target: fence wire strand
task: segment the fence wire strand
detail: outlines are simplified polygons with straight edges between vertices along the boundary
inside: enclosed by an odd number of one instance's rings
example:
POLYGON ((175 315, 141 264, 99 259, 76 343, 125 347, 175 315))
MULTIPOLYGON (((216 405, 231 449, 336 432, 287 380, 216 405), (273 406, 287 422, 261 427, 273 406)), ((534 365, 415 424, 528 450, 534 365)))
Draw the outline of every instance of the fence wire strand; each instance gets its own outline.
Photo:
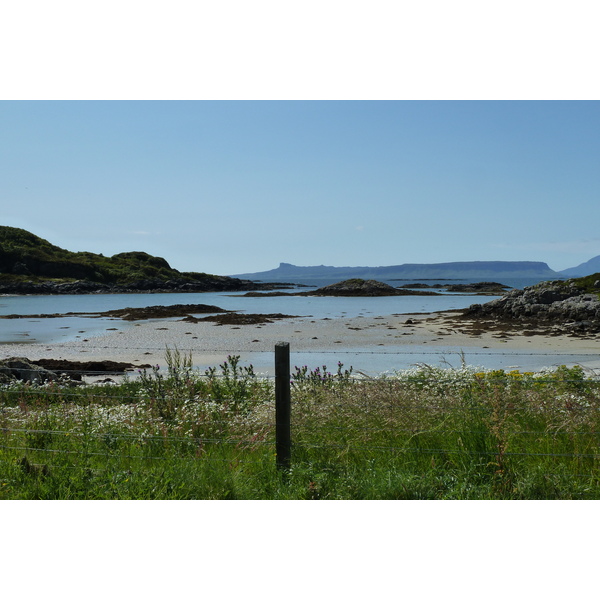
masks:
MULTIPOLYGON (((142 388, 135 394, 127 387, 122 395, 112 390, 113 384, 103 386, 101 393, 93 383, 63 388, 59 381, 43 384, 0 385, 5 402, 0 408, 0 463, 16 468, 18 456, 54 459, 54 464, 38 465, 55 469, 89 469, 87 465, 61 465, 59 461, 92 463, 91 471, 102 472, 119 461, 173 461, 199 465, 205 462, 247 465, 261 464, 261 460, 251 460, 252 455, 265 459, 275 455, 277 444, 275 437, 274 388, 258 402, 228 398, 194 397, 193 382, 207 382, 216 376, 193 369, 189 388, 174 400, 160 396, 160 391, 142 388), (139 413, 166 401, 176 401, 175 411, 193 406, 202 409, 216 404, 221 412, 199 414, 194 424, 199 429, 186 429, 188 433, 208 435, 174 435, 165 424, 165 433, 128 433, 120 431, 83 431, 78 429, 76 409, 92 409, 88 418, 94 418, 93 409, 107 409, 144 404, 139 413), (73 419, 73 430, 51 428, 19 426, 19 418, 32 414, 37 418, 49 406, 65 408, 65 417, 73 419), (259 407, 265 420, 256 425, 249 419, 259 407), (239 429, 233 434, 227 428, 234 420, 239 429), (47 405, 38 400, 47 398, 47 405), (55 439, 43 440, 44 435, 55 439)), ((292 448, 294 458, 318 453, 318 460, 330 461, 347 454, 409 458, 404 462, 417 463, 416 457, 480 457, 477 466, 514 459, 513 463, 528 464, 527 458, 539 458, 553 470, 569 469, 568 475, 596 481, 599 476, 595 472, 600 456, 598 423, 591 418, 587 421, 592 429, 547 429, 534 430, 535 421, 523 421, 529 428, 505 432, 505 439, 498 441, 501 416, 477 429, 480 419, 505 411, 520 419, 522 414, 535 410, 535 416, 545 416, 563 410, 577 422, 579 415, 600 413, 600 400, 597 396, 598 382, 594 374, 584 380, 588 391, 594 390, 588 406, 566 405, 507 406, 470 405, 468 400, 454 406, 446 401, 444 382, 439 382, 437 389, 417 401, 401 397, 400 392, 419 387, 422 382, 391 375, 375 377, 352 374, 343 380, 325 381, 320 389, 314 382, 291 376, 292 417, 290 422, 293 431, 292 448), (324 422, 317 394, 310 395, 312 388, 329 392, 326 409, 338 422, 324 422), (489 436, 478 446, 453 446, 453 436, 489 436), (360 397, 371 386, 384 386, 390 396, 374 400, 360 397), (379 410, 379 426, 369 426, 365 420, 379 410), (347 397, 340 394, 344 384, 355 386, 347 397), (353 423, 344 424, 343 419, 356 419, 353 423), (533 435, 541 439, 531 441, 533 435)), ((550 375, 537 375, 526 381, 516 381, 506 374, 479 383, 499 392, 531 386, 579 386, 583 381, 575 377, 557 380, 550 375)), ((416 354, 412 351, 300 351, 294 355, 399 355, 416 354)), ((55 373, 88 376, 109 376, 117 372, 74 370, 55 368, 55 373)), ((513 352, 470 352, 469 356, 514 356, 513 352)), ((419 355, 449 356, 447 351, 417 351, 419 355)), ((531 352, 517 355, 555 357, 557 353, 531 352)), ((270 383, 276 378, 262 375, 254 380, 270 383)), ((571 357, 596 357, 596 354, 580 353, 571 357)), ((131 350, 165 350, 161 348, 127 348, 131 350)), ((149 429, 157 425, 148 418, 146 425, 149 429)), ((141 381, 132 379, 127 382, 137 387, 141 381)), ((241 354, 266 351, 244 349, 241 354)), ((197 347, 179 352, 202 352, 197 347)), ((444 458, 439 462, 453 462, 455 458, 444 458)), ((468 385, 459 392, 468 393, 468 385)))
MULTIPOLYGON (((320 350, 303 349, 294 351, 295 355, 398 355, 431 355, 448 357, 450 355, 481 356, 537 356, 554 357, 558 356, 591 357, 597 357, 598 353, 590 352, 573 352, 565 353, 561 352, 523 351, 491 351, 473 350, 458 346, 443 350, 425 350, 416 345, 412 345, 410 349, 402 350, 395 349, 391 350, 337 349, 331 350, 324 349, 320 350)), ((178 347, 178 350, 183 353, 219 355, 271 354, 273 350, 267 349, 254 349, 250 348, 222 350, 200 346, 194 347, 178 347)), ((83 348, 87 350, 134 351, 142 351, 165 352, 165 346, 103 346, 86 344, 78 345, 72 342, 66 342, 62 347, 66 349, 74 349, 83 348)), ((143 367, 134 366, 131 370, 135 371, 143 367)), ((88 362, 96 362, 102 359, 95 359, 88 362)), ((107 371, 99 371, 100 376, 107 371)))

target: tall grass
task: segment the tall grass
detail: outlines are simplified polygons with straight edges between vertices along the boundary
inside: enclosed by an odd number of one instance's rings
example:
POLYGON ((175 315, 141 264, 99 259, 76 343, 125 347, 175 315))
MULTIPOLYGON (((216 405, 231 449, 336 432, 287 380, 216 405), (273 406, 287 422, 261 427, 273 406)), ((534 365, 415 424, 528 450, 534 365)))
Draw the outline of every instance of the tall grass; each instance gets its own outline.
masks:
POLYGON ((600 384, 577 367, 537 373, 432 368, 425 366, 374 379, 356 378, 340 364, 336 373, 298 368, 292 379, 292 469, 282 474, 275 466, 274 381, 260 378, 236 356, 201 374, 193 368, 190 357, 169 350, 165 373, 155 367, 117 385, 88 385, 74 388, 64 384, 34 385, 15 383, 0 388, 0 499, 24 499, 500 499, 600 498, 599 473, 600 384))

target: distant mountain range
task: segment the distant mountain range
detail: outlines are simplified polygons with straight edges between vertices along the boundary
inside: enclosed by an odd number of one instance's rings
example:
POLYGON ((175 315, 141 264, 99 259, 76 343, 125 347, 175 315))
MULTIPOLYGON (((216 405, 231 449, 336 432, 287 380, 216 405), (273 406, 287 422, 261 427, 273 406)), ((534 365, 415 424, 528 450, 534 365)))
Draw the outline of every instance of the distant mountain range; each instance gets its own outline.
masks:
POLYGON ((232 275, 237 278, 275 282, 311 280, 342 280, 350 278, 375 279, 473 279, 524 278, 555 279, 577 277, 582 277, 600 272, 600 255, 578 266, 561 271, 554 271, 545 262, 523 261, 475 261, 422 264, 406 264, 390 266, 368 267, 298 266, 283 262, 276 268, 268 271, 232 275))
POLYGON ((562 274, 552 270, 545 262, 519 261, 474 261, 427 264, 407 264, 377 267, 365 267, 299 266, 281 262, 278 268, 272 270, 233 276, 239 278, 266 281, 279 281, 326 280, 355 278, 370 279, 461 279, 536 278, 545 279, 560 278, 562 274))

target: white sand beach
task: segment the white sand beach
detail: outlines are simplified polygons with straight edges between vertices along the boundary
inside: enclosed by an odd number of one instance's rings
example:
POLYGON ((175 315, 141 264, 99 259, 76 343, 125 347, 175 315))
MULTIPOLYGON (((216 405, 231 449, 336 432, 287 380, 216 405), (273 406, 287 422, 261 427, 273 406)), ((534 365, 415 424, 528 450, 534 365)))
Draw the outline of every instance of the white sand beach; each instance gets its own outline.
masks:
POLYGON ((289 341, 292 354, 296 353, 304 365, 311 356, 320 365, 326 357, 328 365, 335 365, 339 360, 346 365, 355 364, 361 354, 369 358, 369 372, 387 371, 391 364, 405 365, 422 362, 437 364, 445 357, 463 352, 472 364, 484 364, 484 359, 492 366, 497 362, 499 367, 528 367, 524 357, 537 356, 533 366, 561 364, 580 364, 591 369, 600 369, 600 340, 568 336, 540 335, 529 332, 518 334, 489 331, 472 333, 467 324, 457 321, 455 312, 425 313, 339 319, 320 319, 300 318, 284 319, 260 325, 218 325, 208 322, 191 323, 175 320, 137 322, 103 335, 54 344, 36 343, 0 344, 0 359, 21 355, 31 360, 46 358, 83 361, 108 360, 128 362, 135 365, 152 364, 165 365, 165 348, 170 347, 191 353, 195 367, 215 366, 230 354, 238 354, 257 365, 261 371, 269 372, 275 343, 289 341), (403 356, 394 362, 394 353, 403 356))

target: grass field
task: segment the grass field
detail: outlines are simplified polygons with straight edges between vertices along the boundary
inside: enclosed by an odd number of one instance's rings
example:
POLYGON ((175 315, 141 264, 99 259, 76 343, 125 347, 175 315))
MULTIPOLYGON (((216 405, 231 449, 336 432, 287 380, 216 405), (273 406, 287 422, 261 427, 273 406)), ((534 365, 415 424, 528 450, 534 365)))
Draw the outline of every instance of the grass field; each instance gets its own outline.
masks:
POLYGON ((194 369, 188 356, 168 351, 166 373, 156 368, 118 384, 72 386, 63 381, 39 385, 13 383, 0 387, 0 499, 599 499, 600 383, 576 367, 537 373, 432 368, 425 366, 374 379, 355 377, 340 364, 337 371, 297 369, 292 377, 292 465, 289 471, 278 470, 275 465, 274 382, 256 376, 251 367, 242 367, 237 356, 201 374, 194 369))

